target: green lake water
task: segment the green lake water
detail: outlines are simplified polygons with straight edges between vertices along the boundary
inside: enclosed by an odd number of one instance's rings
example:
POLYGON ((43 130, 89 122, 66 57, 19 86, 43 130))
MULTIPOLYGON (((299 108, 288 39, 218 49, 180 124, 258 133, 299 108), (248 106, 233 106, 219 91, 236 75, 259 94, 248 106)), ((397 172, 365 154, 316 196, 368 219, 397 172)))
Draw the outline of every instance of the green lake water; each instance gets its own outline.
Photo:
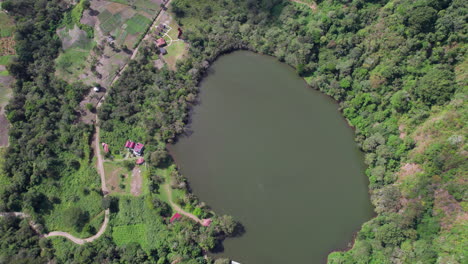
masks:
POLYGON ((329 252, 347 247, 352 241, 353 235, 363 223, 372 217, 373 211, 369 199, 363 156, 353 140, 353 132, 339 112, 337 104, 326 96, 309 88, 293 69, 271 57, 264 56, 245 51, 239 51, 221 57, 210 67, 210 72, 200 85, 200 103, 193 110, 189 136, 181 137, 177 143, 169 148, 182 173, 187 177, 194 194, 220 214, 229 214, 244 225, 246 233, 239 237, 226 239, 223 244, 225 251, 214 256, 231 258, 243 264, 304 263, 324 263, 329 252))

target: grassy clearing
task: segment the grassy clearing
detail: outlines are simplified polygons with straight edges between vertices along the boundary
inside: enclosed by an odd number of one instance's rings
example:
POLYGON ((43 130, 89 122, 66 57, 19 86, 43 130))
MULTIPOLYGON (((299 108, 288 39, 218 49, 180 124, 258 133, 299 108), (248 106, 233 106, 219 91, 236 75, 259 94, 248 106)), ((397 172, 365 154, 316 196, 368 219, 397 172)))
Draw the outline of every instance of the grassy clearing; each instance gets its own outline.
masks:
POLYGON ((183 41, 174 41, 170 46, 166 48, 168 54, 164 55, 164 59, 168 65, 171 69, 175 69, 176 67, 176 62, 180 59, 182 59, 187 52, 186 45, 183 41))
POLYGON ((136 224, 134 225, 116 226, 112 228, 112 237, 115 243, 119 246, 127 245, 132 242, 136 242, 140 244, 144 248, 148 248, 147 235, 147 224, 136 224))
POLYGON ((6 13, 2 12, 0 12, 0 37, 10 37, 13 35, 15 28, 13 21, 6 13))
POLYGON ((91 42, 81 48, 76 47, 71 48, 60 54, 56 60, 57 70, 57 74, 62 78, 67 80, 68 79, 77 78, 78 76, 88 65, 87 60, 91 50, 96 43, 95 42, 91 42))
POLYGON ((117 194, 129 194, 130 192, 131 174, 133 173, 129 169, 124 166, 123 162, 111 162, 107 161, 109 162, 104 162, 104 167, 106 180, 112 193, 117 194))
MULTIPOLYGON (((169 197, 167 192, 165 186, 169 186, 170 188, 171 182, 171 174, 176 168, 174 164, 167 168, 163 169, 160 168, 156 169, 155 174, 164 178, 164 183, 160 185, 159 192, 156 196, 161 200, 169 204, 169 197)), ((171 194, 171 200, 176 203, 184 198, 186 194, 184 190, 178 189, 172 189, 171 194)))
POLYGON ((0 65, 7 65, 10 60, 15 56, 13 55, 3 55, 5 56, 0 56, 0 65))
POLYGON ((115 216, 111 218, 112 236, 117 245, 125 245, 134 242, 139 243, 145 251, 156 248, 165 240, 171 239, 172 233, 168 230, 164 220, 153 207, 150 201, 152 199, 148 196, 135 197, 127 196, 121 196, 119 200, 119 211, 115 216))

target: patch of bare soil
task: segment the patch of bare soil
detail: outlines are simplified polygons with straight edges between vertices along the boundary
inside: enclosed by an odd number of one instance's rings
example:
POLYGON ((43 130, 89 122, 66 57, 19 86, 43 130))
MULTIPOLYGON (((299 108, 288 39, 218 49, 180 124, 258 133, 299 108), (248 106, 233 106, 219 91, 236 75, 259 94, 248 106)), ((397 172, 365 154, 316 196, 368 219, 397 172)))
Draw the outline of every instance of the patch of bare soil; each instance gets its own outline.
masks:
POLYGON ((0 38, 0 56, 7 55, 15 55, 16 53, 15 48, 14 50, 15 44, 15 42, 13 37, 3 37, 5 38, 0 38))
POLYGON ((419 164, 413 163, 405 163, 405 164, 401 166, 400 171, 398 174, 398 180, 401 181, 402 181, 409 176, 414 174, 419 173, 423 171, 419 164))
POLYGON ((82 122, 86 124, 91 124, 95 122, 96 118, 96 108, 99 101, 104 95, 106 90, 103 88, 98 92, 96 92, 92 90, 90 92, 80 103, 80 111, 79 109, 80 117, 80 122, 82 122), (88 109, 88 108, 89 103, 92 107, 92 110, 88 109))
POLYGON ((118 13, 126 10, 127 8, 128 10, 128 6, 123 4, 112 2, 108 2, 106 8, 109 12, 113 14, 117 14, 118 13))
POLYGON ((399 129, 400 133, 399 137, 400 139, 404 139, 405 138, 407 134, 404 130, 405 130, 405 127, 402 123, 400 126, 399 124, 399 129))
POLYGON ((134 167, 134 168, 132 172, 131 187, 131 194, 135 196, 139 196, 141 194, 142 186, 142 181, 141 170, 139 167, 139 166, 134 167))
MULTIPOLYGON (((106 173, 106 183, 107 185, 110 189, 110 193, 116 192, 117 193, 124 193, 125 191, 120 188, 120 182, 124 180, 119 176, 122 175, 123 169, 121 168, 119 168, 114 170, 109 173, 106 173)), ((124 174, 124 179, 125 179, 129 176, 126 174, 124 174)))
POLYGON ((449 194, 447 190, 439 188, 435 191, 434 196, 435 197, 434 204, 434 214, 437 216, 441 216, 441 227, 446 230, 450 229, 453 224, 457 218, 461 217, 462 218, 466 218, 466 216, 463 212, 461 205, 454 199, 452 195, 449 194))
POLYGON ((163 60, 162 59, 158 59, 153 62, 155 68, 160 69, 162 69, 163 68, 165 64, 163 60))

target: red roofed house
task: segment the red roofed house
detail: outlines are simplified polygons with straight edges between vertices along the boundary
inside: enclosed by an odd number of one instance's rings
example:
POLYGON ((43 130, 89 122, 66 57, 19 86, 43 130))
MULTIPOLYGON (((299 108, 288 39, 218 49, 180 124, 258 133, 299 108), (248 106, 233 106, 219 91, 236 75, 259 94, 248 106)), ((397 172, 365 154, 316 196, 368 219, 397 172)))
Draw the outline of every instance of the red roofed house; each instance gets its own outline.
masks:
POLYGON ((164 38, 159 38, 156 42, 157 46, 160 47, 165 46, 166 44, 166 40, 165 42, 164 38))
POLYGON ((176 220, 180 219, 182 216, 178 213, 176 213, 171 217, 170 222, 171 223, 176 220))
POLYGON ((140 143, 137 143, 133 149, 134 154, 137 156, 141 156, 144 148, 144 145, 140 143))
POLYGON ((145 161, 143 157, 141 157, 137 159, 136 162, 137 165, 142 165, 145 161))
POLYGON ((135 142, 130 141, 128 140, 125 144, 125 148, 133 149, 135 146, 135 142))
POLYGON ((108 144, 104 143, 102 143, 103 148, 106 154, 107 153, 109 152, 109 148, 108 144))

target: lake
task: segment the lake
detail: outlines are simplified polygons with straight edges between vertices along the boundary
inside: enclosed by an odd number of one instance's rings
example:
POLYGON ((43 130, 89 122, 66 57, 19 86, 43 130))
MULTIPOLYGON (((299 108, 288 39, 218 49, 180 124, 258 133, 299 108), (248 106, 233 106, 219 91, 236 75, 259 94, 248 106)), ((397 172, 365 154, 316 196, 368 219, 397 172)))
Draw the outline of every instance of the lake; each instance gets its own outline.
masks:
POLYGON ((194 107, 189 128, 191 132, 169 148, 183 175, 187 177, 194 194, 210 206, 218 214, 227 214, 244 224, 246 233, 239 237, 226 239, 223 244, 225 251, 214 256, 227 257, 243 264, 284 263, 323 263, 331 251, 345 248, 352 243, 353 236, 363 223, 372 217, 373 212, 368 193, 368 181, 364 173, 363 155, 353 140, 353 132, 339 112, 336 102, 319 92, 312 89, 288 66, 279 62, 274 58, 245 51, 238 51, 221 57, 211 66, 210 71, 200 85, 199 105, 194 107))

